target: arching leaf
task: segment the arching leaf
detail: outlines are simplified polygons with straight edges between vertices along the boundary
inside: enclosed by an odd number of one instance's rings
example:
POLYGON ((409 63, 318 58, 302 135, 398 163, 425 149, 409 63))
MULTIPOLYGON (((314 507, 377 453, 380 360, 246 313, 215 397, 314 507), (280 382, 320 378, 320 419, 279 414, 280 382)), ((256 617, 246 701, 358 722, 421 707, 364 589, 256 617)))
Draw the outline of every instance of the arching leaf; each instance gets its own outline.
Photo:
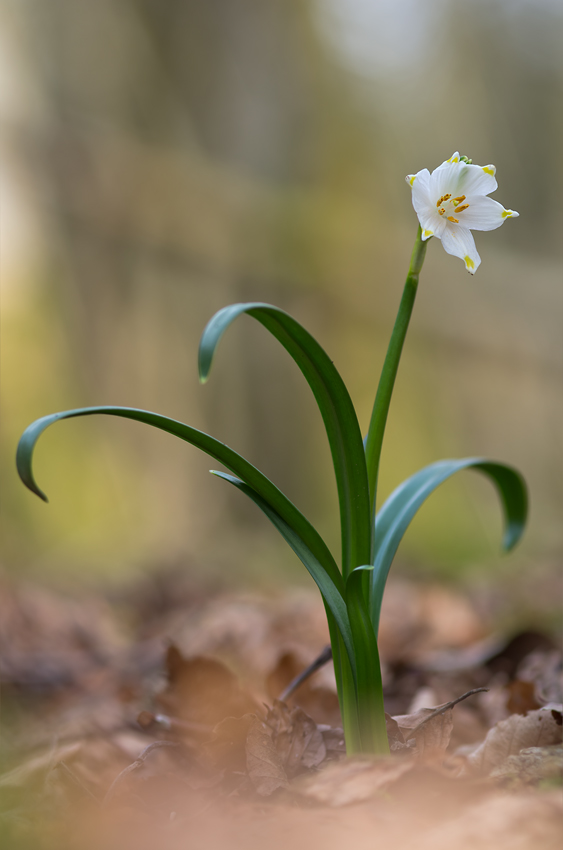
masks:
POLYGON ((217 345, 226 329, 239 315, 246 313, 257 320, 272 333, 294 359, 311 387, 323 418, 329 441, 336 476, 342 529, 342 562, 345 577, 357 565, 368 562, 370 558, 371 526, 367 473, 362 438, 354 407, 342 379, 327 354, 311 335, 295 320, 285 312, 271 305, 259 303, 245 303, 228 306, 214 315, 203 332, 199 350, 199 371, 201 380, 206 382, 217 345))
POLYGON ((303 542, 311 552, 316 561, 341 595, 345 595, 342 576, 328 548, 319 534, 289 499, 264 475, 235 451, 207 434, 180 422, 152 412, 132 408, 109 406, 99 406, 65 411, 49 415, 37 420, 26 429, 20 440, 16 455, 17 469, 22 480, 30 490, 47 502, 47 498, 34 481, 32 466, 33 451, 39 437, 47 427, 60 420, 90 415, 102 414, 126 418, 144 423, 176 436, 200 449, 230 469, 255 491, 258 496, 275 511, 303 542))
POLYGON ((251 487, 239 479, 225 473, 212 470, 212 474, 225 480, 232 484, 250 498, 264 513, 270 520, 305 566, 315 581, 322 595, 325 602, 333 616, 341 634, 353 669, 355 669, 355 663, 351 629, 345 601, 332 580, 299 535, 291 527, 271 505, 267 502, 251 487))
POLYGON ((503 544, 506 551, 514 547, 521 537, 526 523, 528 505, 526 485, 521 475, 514 469, 506 465, 481 458, 466 458, 459 460, 444 460, 430 465, 419 471, 400 485, 390 496, 377 514, 375 525, 374 552, 370 599, 370 615, 377 635, 382 598, 390 567, 398 547, 410 523, 423 502, 439 485, 462 469, 473 469, 487 476, 496 487, 503 509, 505 525, 503 544))

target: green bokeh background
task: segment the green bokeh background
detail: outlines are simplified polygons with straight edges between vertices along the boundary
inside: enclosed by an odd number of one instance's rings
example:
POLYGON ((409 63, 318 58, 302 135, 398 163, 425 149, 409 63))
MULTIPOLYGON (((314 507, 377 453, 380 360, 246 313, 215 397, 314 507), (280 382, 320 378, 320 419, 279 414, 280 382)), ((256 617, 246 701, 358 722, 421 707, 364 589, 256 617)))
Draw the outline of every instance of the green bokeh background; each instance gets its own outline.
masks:
POLYGON ((30 420, 58 409, 98 404, 120 404, 151 409, 188 422, 226 441, 271 476, 336 547, 338 535, 336 498, 326 438, 309 390, 285 352, 247 317, 224 338, 208 385, 199 387, 196 369, 197 339, 210 315, 225 304, 241 300, 269 301, 293 313, 325 346, 347 382, 365 429, 417 227, 404 174, 436 166, 456 150, 499 169, 497 199, 521 215, 496 232, 476 235, 483 263, 475 278, 431 241, 388 425, 381 476, 382 495, 419 467, 442 457, 484 455, 516 465, 529 482, 533 505, 529 533, 509 562, 499 559, 500 513, 492 490, 471 473, 449 483, 422 510, 401 548, 400 563, 419 574, 520 576, 553 571, 561 552, 561 404, 563 291, 561 269, 562 126, 561 115, 563 11, 549 0, 432 0, 423 4, 408 0, 213 0, 98 0, 1 0, 3 194, 1 511, 3 569, 75 581, 136 575, 144 570, 183 562, 197 574, 254 582, 293 580, 305 573, 256 509, 207 472, 211 463, 189 446, 136 424, 103 418, 59 424, 42 438, 36 456, 36 475, 52 502, 46 507, 18 482, 13 461, 17 439, 30 420))

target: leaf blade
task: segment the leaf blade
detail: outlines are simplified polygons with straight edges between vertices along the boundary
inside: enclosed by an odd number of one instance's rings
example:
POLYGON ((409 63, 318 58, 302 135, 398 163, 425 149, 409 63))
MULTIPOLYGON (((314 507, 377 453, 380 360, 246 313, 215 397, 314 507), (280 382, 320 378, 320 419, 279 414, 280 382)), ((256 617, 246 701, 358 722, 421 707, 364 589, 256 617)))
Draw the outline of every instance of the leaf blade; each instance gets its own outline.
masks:
POLYGON ((473 469, 486 475, 496 487, 501 500, 505 524, 503 543, 506 552, 514 547, 524 532, 528 509, 527 489, 523 478, 517 470, 504 464, 482 458, 466 458, 458 460, 442 460, 423 468, 400 485, 388 498, 376 517, 374 545, 373 571, 370 592, 370 615, 377 634, 382 597, 389 570, 395 554, 404 534, 417 511, 429 495, 441 484, 456 473, 465 469, 473 469))
POLYGON ((21 479, 28 488, 46 502, 47 497, 35 482, 32 466, 33 452, 38 439, 46 428, 58 421, 82 416, 102 414, 122 417, 147 424, 174 435, 195 446, 226 466, 256 491, 261 498, 265 500, 303 540, 342 595, 344 591, 343 579, 330 551, 318 533, 291 501, 262 473, 232 449, 209 435, 183 423, 153 412, 131 408, 111 406, 98 406, 64 411, 46 416, 33 422, 24 432, 19 442, 16 454, 16 465, 21 479))
POLYGON ((354 654, 352 636, 346 604, 343 597, 330 577, 301 538, 275 510, 252 488, 239 479, 222 472, 211 470, 212 474, 230 483, 246 495, 259 507, 281 534, 294 552, 302 562, 316 583, 326 604, 328 605, 344 641, 353 668, 354 666, 354 654))
POLYGON ((370 616, 364 590, 364 576, 375 569, 370 565, 362 565, 352 571, 346 582, 346 601, 352 634, 356 664, 356 685, 359 739, 361 743, 361 751, 378 754, 384 754, 390 752, 386 728, 381 671, 376 634, 370 616))
POLYGON ((369 561, 371 548, 371 527, 368 479, 362 436, 354 407, 343 381, 327 354, 311 335, 294 319, 279 308, 258 302, 230 305, 214 315, 204 330, 200 343, 199 354, 200 381, 207 380, 217 345, 228 326, 240 315, 245 313, 256 319, 283 345, 299 367, 312 390, 323 418, 333 459, 339 500, 342 534, 342 559, 344 576, 348 575, 354 567, 369 561))

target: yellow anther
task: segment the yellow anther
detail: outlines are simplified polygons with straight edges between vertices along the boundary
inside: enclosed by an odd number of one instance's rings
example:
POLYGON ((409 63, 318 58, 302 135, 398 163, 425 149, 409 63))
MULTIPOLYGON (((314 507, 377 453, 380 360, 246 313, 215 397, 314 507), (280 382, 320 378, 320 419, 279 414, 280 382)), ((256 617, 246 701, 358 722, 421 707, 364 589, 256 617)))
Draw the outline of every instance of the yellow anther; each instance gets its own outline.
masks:
POLYGON ((451 193, 444 195, 442 200, 445 201, 449 200, 451 197, 451 193))
POLYGON ((457 213, 460 213, 465 210, 471 205, 468 204, 463 204, 463 205, 456 207, 454 211, 457 213))
POLYGON ((444 200, 444 199, 443 195, 437 202, 436 205, 437 207, 441 207, 440 206, 444 200))
POLYGON ((465 194, 461 196, 459 196, 453 199, 453 203, 457 205, 463 202, 466 198, 465 194))
POLYGON ((448 220, 455 223, 459 223, 459 220, 455 218, 452 216, 448 216, 448 220))
POLYGON ((439 211, 439 215, 444 215, 445 213, 445 209, 442 207, 439 211))

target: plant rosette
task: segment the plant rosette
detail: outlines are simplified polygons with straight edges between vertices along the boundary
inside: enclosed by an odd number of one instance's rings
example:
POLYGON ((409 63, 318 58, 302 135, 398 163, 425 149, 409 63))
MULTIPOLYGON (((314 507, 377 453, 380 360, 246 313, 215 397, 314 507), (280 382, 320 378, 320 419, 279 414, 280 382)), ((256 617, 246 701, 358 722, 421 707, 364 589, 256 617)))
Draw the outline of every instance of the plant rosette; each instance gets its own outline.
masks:
POLYGON ((320 590, 327 615, 347 753, 383 754, 389 752, 377 638, 382 599, 392 561, 408 526, 422 504, 438 486, 460 470, 473 469, 488 478, 498 492, 504 516, 504 548, 509 551, 521 538, 527 518, 527 490, 521 474, 507 464, 480 458, 442 460, 425 467, 403 482, 377 511, 377 483, 382 444, 392 393, 429 238, 436 235, 448 253, 461 257, 473 274, 480 262, 470 229, 491 230, 516 214, 486 196, 497 188, 494 166, 478 167, 457 153, 430 174, 426 169, 408 177, 419 227, 400 305, 379 381, 368 431, 364 441, 350 394, 332 361, 315 339, 294 318, 274 306, 261 303, 233 304, 215 314, 204 329, 199 348, 199 372, 201 383, 207 380, 218 343, 231 323, 244 313, 259 322, 277 339, 295 361, 310 386, 323 419, 331 451, 339 502, 341 533, 340 563, 307 518, 266 476, 234 450, 209 435, 186 424, 149 411, 117 406, 90 407, 53 413, 35 421, 24 431, 15 454, 19 475, 28 488, 47 502, 35 481, 32 468, 33 451, 40 434, 55 421, 95 414, 111 415, 139 421, 170 433, 202 450, 229 470, 213 472, 249 497, 269 519, 307 569, 320 590))

